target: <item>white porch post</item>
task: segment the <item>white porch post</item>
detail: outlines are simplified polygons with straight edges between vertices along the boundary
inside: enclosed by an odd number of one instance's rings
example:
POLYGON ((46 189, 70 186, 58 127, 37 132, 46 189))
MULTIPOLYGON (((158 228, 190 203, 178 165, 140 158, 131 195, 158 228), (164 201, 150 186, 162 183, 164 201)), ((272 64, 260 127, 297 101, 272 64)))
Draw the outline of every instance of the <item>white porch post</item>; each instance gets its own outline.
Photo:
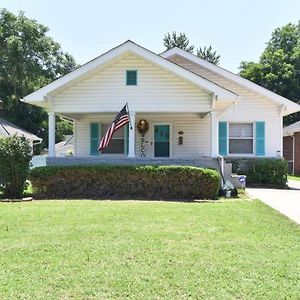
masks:
POLYGON ((218 148, 218 117, 217 112, 211 111, 211 157, 217 157, 219 153, 218 148))
POLYGON ((133 129, 129 128, 129 142, 128 153, 128 157, 132 157, 131 158, 135 157, 135 119, 136 113, 131 111, 130 114, 132 128, 133 129))
POLYGON ((55 157, 55 113, 53 112, 49 112, 48 115, 48 156, 53 157, 55 157))

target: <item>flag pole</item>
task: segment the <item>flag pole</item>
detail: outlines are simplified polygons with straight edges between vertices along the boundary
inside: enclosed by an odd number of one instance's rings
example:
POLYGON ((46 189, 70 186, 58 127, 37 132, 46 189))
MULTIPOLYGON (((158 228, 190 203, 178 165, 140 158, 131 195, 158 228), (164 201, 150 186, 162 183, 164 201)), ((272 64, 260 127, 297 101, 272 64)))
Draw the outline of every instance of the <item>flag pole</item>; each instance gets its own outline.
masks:
POLYGON ((129 110, 128 102, 126 102, 127 114, 128 112, 129 120, 130 128, 132 131, 133 128, 132 127, 131 118, 129 110))

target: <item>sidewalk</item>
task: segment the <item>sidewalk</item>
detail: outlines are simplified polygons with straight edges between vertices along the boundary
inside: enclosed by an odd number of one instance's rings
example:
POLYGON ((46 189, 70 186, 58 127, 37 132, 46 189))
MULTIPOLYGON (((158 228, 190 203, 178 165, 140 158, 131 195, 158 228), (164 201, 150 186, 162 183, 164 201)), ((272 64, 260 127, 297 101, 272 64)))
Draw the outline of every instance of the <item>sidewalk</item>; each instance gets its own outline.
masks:
POLYGON ((292 180, 288 180, 288 186, 292 189, 299 189, 300 191, 300 181, 292 180))
POLYGON ((278 211, 297 223, 300 224, 300 182, 296 181, 289 181, 289 186, 292 190, 271 189, 247 188, 246 191, 251 197, 256 198, 278 211))

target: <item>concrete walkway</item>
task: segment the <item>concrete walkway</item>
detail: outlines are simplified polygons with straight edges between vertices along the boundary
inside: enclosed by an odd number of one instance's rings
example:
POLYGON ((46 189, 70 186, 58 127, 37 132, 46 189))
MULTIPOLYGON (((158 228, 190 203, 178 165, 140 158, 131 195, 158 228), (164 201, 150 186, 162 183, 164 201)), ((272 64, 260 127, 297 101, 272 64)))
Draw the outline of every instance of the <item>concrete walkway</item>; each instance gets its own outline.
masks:
POLYGON ((300 225, 300 181, 289 181, 288 184, 291 189, 290 190, 272 189, 251 188, 247 188, 246 191, 251 197, 259 199, 263 202, 286 216, 300 225))

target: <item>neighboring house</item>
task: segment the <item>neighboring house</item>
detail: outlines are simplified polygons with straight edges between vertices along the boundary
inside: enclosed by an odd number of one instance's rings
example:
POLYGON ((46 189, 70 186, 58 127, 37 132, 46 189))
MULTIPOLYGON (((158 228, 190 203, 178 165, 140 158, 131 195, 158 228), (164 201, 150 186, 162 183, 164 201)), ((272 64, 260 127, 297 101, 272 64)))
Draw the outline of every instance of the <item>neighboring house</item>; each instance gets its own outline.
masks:
POLYGON ((300 175, 300 121, 297 122, 288 126, 283 129, 283 152, 284 158, 288 161, 289 165, 290 173, 300 175))
POLYGON ((62 157, 69 156, 73 156, 74 152, 74 139, 73 135, 67 135, 64 140, 58 143, 56 143, 55 148, 55 152, 56 156, 64 156, 62 157))
POLYGON ((127 41, 44 87, 25 97, 22 101, 47 109, 49 117, 49 156, 55 156, 55 115, 61 115, 74 120, 74 156, 78 158, 89 157, 106 160, 117 158, 138 158, 144 149, 145 159, 153 160, 161 158, 168 159, 200 159, 204 157, 216 158, 219 154, 226 157, 282 157, 282 117, 300 110, 300 106, 289 100, 183 50, 174 48, 158 55, 130 41, 127 41), (98 143, 108 127, 125 102, 128 102, 133 128, 125 127, 114 135, 109 149, 102 153, 97 152, 98 143), (137 125, 141 119, 149 122, 149 129, 143 141, 137 129, 137 125))
POLYGON ((7 137, 15 135, 25 137, 29 142, 31 147, 33 148, 33 145, 38 144, 42 142, 42 139, 31 133, 6 120, 2 118, 0 118, 0 137, 7 137))

